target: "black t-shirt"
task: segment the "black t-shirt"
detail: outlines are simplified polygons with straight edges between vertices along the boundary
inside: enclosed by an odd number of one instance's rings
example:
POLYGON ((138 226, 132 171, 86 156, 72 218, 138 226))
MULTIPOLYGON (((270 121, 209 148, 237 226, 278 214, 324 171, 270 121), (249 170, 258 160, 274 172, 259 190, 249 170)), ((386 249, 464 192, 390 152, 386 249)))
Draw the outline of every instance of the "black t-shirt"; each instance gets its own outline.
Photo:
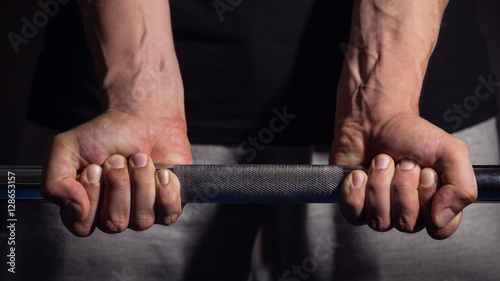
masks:
MULTIPOLYGON (((336 103, 336 90, 349 34, 352 5, 351 1, 333 1, 323 0, 311 1, 287 0, 231 1, 171 0, 170 4, 175 47, 184 83, 189 138, 192 143, 214 143, 239 144, 253 136, 272 144, 331 144, 336 103)), ((495 80, 491 75, 485 44, 477 25, 473 1, 451 1, 445 13, 438 43, 429 65, 421 100, 420 115, 449 132, 463 129, 494 116, 497 112, 496 96, 486 81, 495 80)), ((72 1, 51 21, 46 31, 45 46, 39 58, 35 76, 28 114, 30 120, 40 125, 59 130, 67 130, 96 116, 100 110, 98 89, 90 52, 86 44, 78 8, 72 1)))

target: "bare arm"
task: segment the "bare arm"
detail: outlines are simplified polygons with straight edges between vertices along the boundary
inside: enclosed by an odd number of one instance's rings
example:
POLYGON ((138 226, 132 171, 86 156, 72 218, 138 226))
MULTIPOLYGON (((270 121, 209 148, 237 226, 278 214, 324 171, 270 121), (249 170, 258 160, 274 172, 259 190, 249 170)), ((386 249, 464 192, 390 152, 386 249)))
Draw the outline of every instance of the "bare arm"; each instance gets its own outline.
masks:
POLYGON ((341 104, 347 104, 351 105, 348 109, 339 108, 338 116, 341 120, 352 113, 361 114, 365 113, 368 106, 370 110, 370 114, 375 116, 393 114, 398 111, 411 111, 418 112, 418 103, 424 77, 430 57, 437 42, 442 16, 448 1, 394 1, 383 0, 379 1, 355 1, 350 40, 350 48, 345 61, 339 87, 339 100, 341 104))
POLYGON ((90 235, 96 226, 106 232, 122 232, 128 227, 139 230, 148 228, 155 222, 168 225, 180 215, 181 209, 178 181, 174 174, 166 170, 156 172, 153 163, 192 163, 185 119, 182 82, 173 44, 170 22, 168 1, 93 0, 78 2, 83 13, 88 42, 91 47, 101 88, 103 113, 94 119, 54 138, 47 164, 42 192, 47 199, 61 206, 61 218, 66 227, 73 233, 80 236, 90 235), (75 180, 78 169, 82 171, 79 180, 75 180))
POLYGON ((136 110, 150 112, 155 114, 184 117, 184 111, 182 81, 174 48, 170 20, 169 1, 144 1, 124 0, 88 1, 80 0, 79 3, 84 19, 88 41, 94 56, 98 78, 101 84, 104 104, 105 108, 114 110, 127 112, 136 110))
POLYGON ((476 198, 477 192, 467 147, 464 143, 419 117, 418 102, 427 65, 437 41, 442 16, 448 1, 426 1, 355 0, 350 41, 351 47, 346 57, 338 90, 335 138, 331 153, 331 162, 339 164, 371 164, 369 173, 355 172, 345 181, 341 209, 345 217, 354 224, 367 224, 377 231, 385 231, 393 227, 405 232, 417 232, 425 226, 432 237, 445 238, 452 234, 458 226, 462 209, 476 198))

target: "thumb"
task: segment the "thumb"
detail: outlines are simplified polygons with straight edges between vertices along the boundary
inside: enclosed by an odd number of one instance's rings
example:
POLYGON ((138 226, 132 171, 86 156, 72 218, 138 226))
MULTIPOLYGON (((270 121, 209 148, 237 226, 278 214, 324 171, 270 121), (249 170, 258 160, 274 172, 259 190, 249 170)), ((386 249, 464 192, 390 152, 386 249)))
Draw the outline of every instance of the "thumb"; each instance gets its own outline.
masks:
POLYGON ((49 201, 54 203, 65 209, 66 212, 76 219, 83 220, 88 216, 90 209, 90 203, 85 190, 81 183, 76 180, 77 176, 77 172, 80 168, 78 158, 72 150, 74 142, 69 141, 66 133, 58 135, 53 139, 48 159, 44 167, 41 190, 42 196, 49 201))
POLYGON ((435 225, 440 228, 443 228, 453 221, 458 214, 468 205, 476 200, 478 192, 476 180, 470 159, 467 145, 458 139, 455 139, 447 143, 447 147, 443 149, 443 153, 438 162, 437 170, 440 175, 440 180, 442 185, 437 191, 433 199, 432 214, 432 218, 435 225))

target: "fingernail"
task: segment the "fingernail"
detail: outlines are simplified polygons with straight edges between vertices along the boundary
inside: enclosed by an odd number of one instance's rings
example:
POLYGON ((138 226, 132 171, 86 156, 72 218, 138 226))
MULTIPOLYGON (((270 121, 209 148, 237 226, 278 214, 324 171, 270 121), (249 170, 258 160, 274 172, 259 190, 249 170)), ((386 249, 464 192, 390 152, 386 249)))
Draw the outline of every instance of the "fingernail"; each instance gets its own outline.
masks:
POLYGON ((435 174, 431 171, 427 169, 423 169, 421 173, 421 185, 424 187, 429 187, 435 184, 436 179, 435 174))
POLYGON ((375 167, 378 169, 386 169, 388 166, 390 162, 390 159, 385 155, 380 155, 376 157, 374 163, 375 161, 375 167))
POLYGON ((147 160, 148 162, 147 156, 141 153, 137 154, 132 158, 132 164, 136 167, 145 167, 147 164, 147 160))
POLYGON ((399 162, 399 168, 403 170, 412 170, 415 166, 415 162, 411 161, 413 160, 404 159, 399 162))
POLYGON ((87 179, 89 183, 99 183, 100 181, 101 171, 101 167, 100 167, 96 165, 92 165, 87 171, 87 179))
POLYGON ((352 175, 352 181, 353 187, 359 188, 362 184, 364 180, 364 177, 362 172, 358 171, 354 171, 352 175))
POLYGON ((159 184, 166 185, 169 183, 169 175, 167 171, 165 170, 160 170, 158 173, 158 177, 160 182, 161 183, 159 184))
POLYGON ((81 219, 82 209, 80 205, 74 201, 68 200, 68 201, 65 206, 65 211, 68 212, 69 215, 76 219, 81 219))
POLYGON ((437 223, 437 227, 442 228, 449 224, 455 217, 457 215, 449 208, 445 208, 438 216, 436 221, 437 223))
POLYGON ((116 155, 112 155, 108 161, 112 168, 117 169, 119 169, 125 167, 125 160, 122 156, 116 155))

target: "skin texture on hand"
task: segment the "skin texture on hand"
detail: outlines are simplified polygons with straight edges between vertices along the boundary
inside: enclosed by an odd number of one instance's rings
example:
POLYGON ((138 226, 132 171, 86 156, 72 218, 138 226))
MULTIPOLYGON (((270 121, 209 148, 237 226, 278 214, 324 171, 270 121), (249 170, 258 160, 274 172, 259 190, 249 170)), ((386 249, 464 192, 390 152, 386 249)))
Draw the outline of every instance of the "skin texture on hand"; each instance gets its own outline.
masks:
POLYGON ((169 1, 160 0, 143 1, 127 0, 80 0, 79 5, 83 16, 87 38, 95 62, 97 77, 101 86, 101 96, 104 113, 92 120, 73 129, 58 135, 54 138, 45 168, 42 189, 42 193, 45 198, 61 206, 61 218, 66 227, 74 234, 80 236, 89 236, 97 225, 104 232, 116 233, 124 231, 128 227, 135 230, 142 230, 150 227, 154 222, 167 225, 171 224, 181 214, 180 183, 174 174, 166 170, 155 171, 154 164, 191 164, 192 160, 184 112, 184 89, 174 48, 170 20, 169 1), (82 171, 77 181, 77 171, 82 171))
POLYGON ((394 227, 403 232, 416 232, 425 227, 431 237, 438 239, 449 237, 458 227, 464 207, 473 202, 477 196, 476 184, 467 145, 418 116, 418 101, 428 62, 436 44, 442 16, 448 1, 423 0, 418 1, 370 0, 356 0, 354 4, 349 50, 346 56, 338 88, 335 134, 329 163, 343 165, 365 164, 370 166, 368 174, 358 170, 349 175, 343 183, 340 205, 341 212, 348 221, 355 225, 366 224, 378 231, 386 231, 394 227))
POLYGON ((361 171, 356 171, 347 177, 342 186, 341 211, 348 221, 355 225, 367 224, 372 228, 379 231, 387 231, 393 227, 404 232, 416 232, 425 227, 431 237, 438 239, 449 237, 457 228, 460 222, 462 209, 476 199, 477 195, 476 183, 467 147, 462 141, 450 135, 414 114, 399 114, 376 125, 379 129, 370 131, 353 124, 346 124, 337 130, 331 153, 330 163, 345 165, 370 164, 368 175, 361 171))
POLYGON ((89 236, 97 225, 104 232, 114 233, 121 232, 128 227, 138 230, 149 228, 154 222, 167 225, 172 223, 180 215, 181 209, 179 183, 174 174, 166 170, 161 170, 155 173, 154 163, 191 164, 192 158, 184 120, 165 120, 162 127, 151 129, 149 124, 134 116, 116 112, 107 112, 85 124, 58 135, 54 138, 45 173, 45 180, 41 191, 45 198, 61 206, 61 217, 66 227, 74 234, 80 236, 89 236), (76 174, 81 169, 80 179, 76 181, 76 174))
POLYGON ((181 214, 180 184, 176 176, 171 172, 165 169, 155 172, 154 164, 191 164, 192 160, 185 119, 176 115, 169 117, 163 117, 147 112, 132 111, 132 113, 109 110, 96 118, 73 129, 56 136, 53 140, 49 157, 45 168, 42 191, 45 198, 61 206, 61 218, 66 227, 76 236, 89 236, 97 225, 104 232, 115 233, 124 231, 127 227, 136 230, 143 230, 148 228, 154 223, 169 225, 181 214), (77 181, 77 171, 82 171, 77 181))

